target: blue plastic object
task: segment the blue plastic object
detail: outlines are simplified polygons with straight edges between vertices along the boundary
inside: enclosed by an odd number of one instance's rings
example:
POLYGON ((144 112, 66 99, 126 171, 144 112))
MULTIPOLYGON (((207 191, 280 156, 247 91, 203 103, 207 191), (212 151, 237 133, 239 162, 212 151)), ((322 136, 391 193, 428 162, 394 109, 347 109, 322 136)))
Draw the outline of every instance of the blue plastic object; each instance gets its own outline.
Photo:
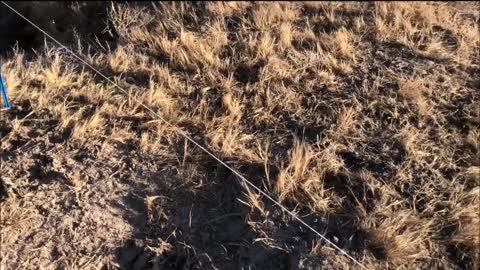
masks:
POLYGON ((1 65, 0 67, 0 90, 3 100, 4 107, 3 108, 4 110, 8 110, 12 107, 11 106, 8 100, 6 84, 4 83, 6 82, 5 79, 1 74, 1 65))

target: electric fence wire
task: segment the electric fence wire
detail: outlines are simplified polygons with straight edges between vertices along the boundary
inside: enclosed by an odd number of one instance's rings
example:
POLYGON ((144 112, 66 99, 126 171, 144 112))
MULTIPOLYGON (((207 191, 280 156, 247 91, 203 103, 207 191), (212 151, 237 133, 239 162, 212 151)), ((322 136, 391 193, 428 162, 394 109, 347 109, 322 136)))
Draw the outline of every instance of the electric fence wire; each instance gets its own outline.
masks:
MULTIPOLYGON (((151 113, 155 117, 159 119, 175 130, 186 139, 192 143, 229 170, 255 190, 287 213, 330 245, 363 269, 369 270, 365 265, 350 255, 344 250, 323 235, 297 215, 264 191, 247 179, 240 173, 212 153, 199 143, 197 142, 181 129, 168 121, 158 113, 137 99, 132 98, 137 104, 151 113)), ((58 41, 41 28, 27 18, 18 11, 3 1, 0 2, 49 38, 54 42, 73 56, 80 62, 91 69, 100 76, 120 90, 125 94, 131 98, 130 93, 98 70, 64 45, 58 41)))

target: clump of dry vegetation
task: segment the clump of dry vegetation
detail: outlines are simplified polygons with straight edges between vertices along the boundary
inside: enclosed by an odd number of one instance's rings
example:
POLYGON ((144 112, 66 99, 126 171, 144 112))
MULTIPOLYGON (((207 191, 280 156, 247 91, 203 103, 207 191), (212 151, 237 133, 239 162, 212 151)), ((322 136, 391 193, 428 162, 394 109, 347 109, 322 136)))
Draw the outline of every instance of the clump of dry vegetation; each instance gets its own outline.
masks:
MULTIPOLYGON (((240 2, 97 4, 92 8, 82 1, 62 7, 70 14, 82 14, 69 19, 57 12, 67 29, 29 12, 30 18, 53 32, 89 62, 128 91, 127 96, 49 41, 43 42, 34 50, 16 47, 3 52, 2 65, 14 109, 0 114, 1 232, 0 267, 4 269, 242 269, 357 269, 355 265, 181 136, 173 127, 163 122, 135 101, 140 101, 185 132, 288 207, 370 269, 479 269, 480 127, 479 3, 379 2, 374 3, 278 2, 240 2), (94 25, 104 30, 87 32, 94 25)), ((42 41, 42 35, 30 37, 42 41)))

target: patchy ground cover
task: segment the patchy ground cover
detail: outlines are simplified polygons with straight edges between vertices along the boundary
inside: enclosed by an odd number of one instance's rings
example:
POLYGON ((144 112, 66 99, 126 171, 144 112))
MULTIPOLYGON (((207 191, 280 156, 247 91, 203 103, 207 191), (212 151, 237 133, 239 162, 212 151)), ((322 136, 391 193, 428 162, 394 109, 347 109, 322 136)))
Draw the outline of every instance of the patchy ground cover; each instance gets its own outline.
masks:
POLYGON ((73 57, 24 23, 2 6, 0 26, 1 40, 2 67, 14 109, 0 114, 0 182, 0 269, 354 269, 358 267, 275 206, 134 101, 138 99, 183 130, 289 208, 370 269, 479 269, 480 99, 479 3, 403 2, 322 3, 202 2, 115 4, 74 2, 70 3, 21 3, 14 6, 130 92, 128 96, 76 61, 73 57))

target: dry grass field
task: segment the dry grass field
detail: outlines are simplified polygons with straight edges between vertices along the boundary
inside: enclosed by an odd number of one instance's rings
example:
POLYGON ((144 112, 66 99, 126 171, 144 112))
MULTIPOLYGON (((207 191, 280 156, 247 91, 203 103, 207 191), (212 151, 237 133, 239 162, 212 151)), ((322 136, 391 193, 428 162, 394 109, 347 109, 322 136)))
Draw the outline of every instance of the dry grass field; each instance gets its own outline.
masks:
POLYGON ((480 221, 480 76, 479 3, 377 2, 291 2, 269 3, 263 2, 92 3, 30 3, 11 4, 129 92, 128 96, 114 87, 4 7, 0 8, 0 47, 2 70, 14 109, 0 112, 0 269, 361 269, 272 203, 135 101, 139 100, 206 147, 370 269, 479 269, 480 221))

